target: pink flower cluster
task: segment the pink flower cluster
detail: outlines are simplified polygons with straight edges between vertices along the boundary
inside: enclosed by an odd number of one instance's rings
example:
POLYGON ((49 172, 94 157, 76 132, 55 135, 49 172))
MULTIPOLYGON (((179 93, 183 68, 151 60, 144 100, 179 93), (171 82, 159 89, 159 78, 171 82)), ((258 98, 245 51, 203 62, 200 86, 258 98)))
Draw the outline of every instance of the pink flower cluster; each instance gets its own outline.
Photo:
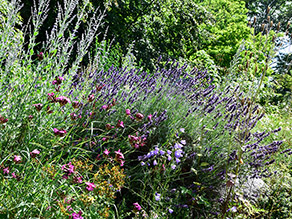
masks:
POLYGON ((142 208, 139 204, 138 202, 134 203, 133 202, 134 208, 136 211, 140 211, 142 208))
POLYGON ((107 110, 111 109, 111 108, 117 104, 116 99, 113 99, 111 104, 105 105, 102 106, 102 109, 107 110))
POLYGON ((18 155, 14 155, 14 157, 13 161, 16 163, 20 163, 22 158, 20 158, 22 157, 18 155))
POLYGON ((116 156, 115 159, 119 164, 120 162, 120 166, 124 166, 125 161, 124 160, 124 156, 122 152, 121 153, 120 149, 117 151, 115 151, 116 156))
POLYGON ((48 100, 50 100, 52 102, 56 102, 56 98, 54 93, 52 92, 50 93, 48 93, 48 100))
POLYGON ((74 164, 73 166, 71 162, 67 163, 69 164, 64 164, 61 169, 66 173, 63 175, 64 180, 65 179, 69 179, 67 178, 72 174, 74 174, 74 168, 75 170, 74 164))
POLYGON ((119 119, 116 127, 118 128, 122 127, 120 128, 124 128, 124 124, 123 121, 120 120, 119 119))
POLYGON ((40 152, 40 151, 36 149, 34 149, 31 153, 30 151, 30 155, 33 159, 34 158, 41 153, 40 152))
POLYGON ((69 99, 70 98, 68 98, 64 96, 60 96, 56 98, 56 102, 59 102, 60 105, 63 106, 67 104, 67 103, 71 103, 69 99))
POLYGON ((82 214, 82 213, 80 210, 79 213, 74 213, 76 212, 72 213, 72 215, 68 217, 71 219, 71 218, 74 219, 85 219, 81 216, 82 214))
POLYGON ((64 78, 60 76, 56 76, 55 78, 56 79, 52 81, 53 86, 54 85, 58 85, 62 83, 63 80, 64 82, 64 78))
POLYGON ((75 109, 79 108, 81 105, 82 104, 77 101, 72 101, 72 107, 75 109))
POLYGON ((89 191, 93 191, 96 186, 94 183, 86 182, 84 183, 88 186, 85 188, 89 191))
POLYGON ((62 129, 63 130, 59 130, 56 128, 54 128, 54 134, 57 136, 62 137, 67 133, 66 130, 62 129))
POLYGON ((43 104, 39 103, 35 104, 32 105, 37 109, 35 110, 39 111, 43 108, 43 104))
POLYGON ((140 146, 143 147, 146 143, 146 137, 142 138, 140 135, 139 137, 137 132, 136 135, 137 136, 129 135, 129 137, 128 135, 129 141, 132 147, 139 148, 140 146))

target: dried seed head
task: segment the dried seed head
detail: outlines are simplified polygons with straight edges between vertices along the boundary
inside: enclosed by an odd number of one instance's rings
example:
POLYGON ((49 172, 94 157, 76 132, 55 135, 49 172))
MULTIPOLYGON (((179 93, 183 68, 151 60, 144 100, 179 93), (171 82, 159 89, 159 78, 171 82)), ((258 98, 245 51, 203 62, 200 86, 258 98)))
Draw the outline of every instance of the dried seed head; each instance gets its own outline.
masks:
POLYGON ((256 16, 255 15, 253 22, 253 26, 256 22, 256 16))
POLYGON ((267 20, 269 24, 270 22, 270 16, 267 16, 267 20))
POLYGON ((263 23, 261 27, 262 29, 263 32, 264 30, 265 25, 263 23))
POLYGON ((245 56, 247 56, 247 51, 245 51, 245 56))
POLYGON ((258 68, 256 64, 255 69, 255 75, 257 72, 257 68, 258 68))
POLYGON ((249 58, 250 56, 250 60, 253 55, 253 52, 251 52, 249 58))
POLYGON ((276 39, 275 35, 273 35, 272 40, 272 42, 275 42, 275 37, 276 39))
POLYGON ((268 6, 267 10, 267 14, 269 14, 270 10, 270 6, 268 6))
POLYGON ((260 113, 260 109, 257 109, 256 113, 259 114, 260 113))
POLYGON ((246 67, 245 65, 246 69, 248 69, 249 65, 249 61, 247 59, 246 67))
POLYGON ((270 27, 273 27, 273 21, 270 22, 270 27))
POLYGON ((287 25, 286 29, 288 30, 290 26, 290 22, 288 22, 287 25))
POLYGON ((279 31, 281 22, 278 22, 277 29, 277 31, 279 31))
POLYGON ((248 21, 248 26, 251 27, 251 21, 248 21))

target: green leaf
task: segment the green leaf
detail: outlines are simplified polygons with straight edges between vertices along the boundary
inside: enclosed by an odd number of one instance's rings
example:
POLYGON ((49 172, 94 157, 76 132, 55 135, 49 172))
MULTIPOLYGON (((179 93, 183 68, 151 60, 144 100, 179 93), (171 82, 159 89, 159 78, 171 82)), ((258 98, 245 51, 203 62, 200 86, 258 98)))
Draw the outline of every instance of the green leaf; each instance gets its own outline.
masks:
POLYGON ((201 165, 201 167, 204 167, 209 166, 209 163, 205 162, 202 162, 201 165))

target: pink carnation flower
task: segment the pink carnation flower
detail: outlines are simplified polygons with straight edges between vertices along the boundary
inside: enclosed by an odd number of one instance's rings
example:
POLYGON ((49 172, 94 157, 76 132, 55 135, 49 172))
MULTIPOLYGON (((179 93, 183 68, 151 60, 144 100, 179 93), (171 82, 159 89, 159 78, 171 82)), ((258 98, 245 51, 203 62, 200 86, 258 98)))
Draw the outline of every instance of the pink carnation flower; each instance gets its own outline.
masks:
POLYGON ((56 128, 54 128, 54 133, 56 136, 63 137, 67 132, 64 130, 59 130, 56 128))
POLYGON ((117 128, 122 127, 120 128, 124 128, 124 124, 123 121, 119 120, 118 119, 117 128))
POLYGON ((14 159, 13 159, 15 163, 20 163, 21 159, 22 159, 21 156, 17 155, 14 155, 14 159))
POLYGON ((3 169, 4 174, 9 174, 10 170, 9 172, 9 167, 3 169))
POLYGON ((109 152, 106 148, 103 153, 107 156, 109 155, 110 151, 109 152))
POLYGON ((80 107, 81 104, 77 101, 72 101, 72 105, 74 109, 75 107, 75 109, 80 107))
POLYGON ((56 98, 56 102, 59 102, 60 105, 63 106, 67 104, 67 103, 71 103, 69 99, 70 98, 68 98, 64 96, 60 96, 56 98))
POLYGON ((84 183, 88 186, 85 188, 89 191, 93 191, 96 186, 94 183, 86 182, 84 183))
POLYGON ((144 117, 144 115, 140 113, 137 113, 136 116, 136 120, 141 121, 144 117))
POLYGON ((152 119, 152 115, 150 113, 147 118, 149 121, 152 119))
POLYGON ((43 105, 44 104, 38 103, 37 104, 33 104, 33 106, 37 109, 35 110, 40 111, 42 109, 43 105))
POLYGON ((134 203, 133 203, 135 210, 136 210, 140 211, 142 208, 138 203, 138 202, 134 203))
POLYGON ((30 153, 31 157, 33 158, 40 154, 40 151, 36 149, 35 149, 31 152, 30 153))
POLYGON ((126 111, 126 115, 130 115, 131 113, 129 109, 124 110, 126 111))
POLYGON ((3 124, 8 122, 8 121, 7 117, 6 119, 0 115, 0 124, 3 124))

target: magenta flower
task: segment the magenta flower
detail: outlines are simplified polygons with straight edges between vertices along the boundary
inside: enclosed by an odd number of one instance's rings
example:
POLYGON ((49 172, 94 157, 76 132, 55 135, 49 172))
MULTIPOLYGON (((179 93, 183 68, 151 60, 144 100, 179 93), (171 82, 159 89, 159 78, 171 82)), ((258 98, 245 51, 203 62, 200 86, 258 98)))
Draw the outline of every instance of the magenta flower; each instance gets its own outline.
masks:
POLYGON ((17 155, 14 155, 14 159, 13 159, 15 163, 20 163, 21 159, 22 159, 21 156, 17 155))
POLYGON ((122 159, 124 159, 124 155, 120 152, 120 148, 118 151, 115 151, 116 157, 115 158, 118 163, 120 163, 120 166, 124 166, 125 161, 122 159))
POLYGON ((71 120, 76 120, 77 118, 77 114, 73 113, 71 113, 70 116, 71 120))
POLYGON ((99 86, 96 86, 96 90, 99 91, 106 85, 104 84, 103 84, 99 86))
POLYGON ((67 103, 71 103, 69 99, 70 98, 68 98, 64 96, 61 96, 56 98, 56 102, 59 102, 60 105, 63 106, 67 104, 67 103))
POLYGON ((123 121, 118 120, 117 127, 118 129, 119 127, 124 128, 124 125, 123 121))
POLYGON ((64 130, 59 130, 56 128, 54 128, 54 133, 56 136, 63 137, 67 132, 64 130))
POLYGON ((34 158, 41 153, 40 152, 40 151, 36 149, 35 149, 31 152, 30 153, 31 157, 34 158))
POLYGON ((44 53, 43 52, 39 52, 41 53, 37 54, 37 56, 40 61, 44 59, 43 58, 44 53))
POLYGON ((37 109, 35 110, 40 111, 42 109, 43 105, 44 104, 38 103, 37 104, 33 104, 33 106, 37 109))
POLYGON ((73 181, 75 183, 79 183, 80 185, 83 181, 82 180, 82 176, 76 177, 78 176, 74 176, 73 181))
POLYGON ((29 115, 28 118, 30 121, 34 118, 33 117, 32 115, 29 115))
POLYGON ((80 107, 81 104, 77 101, 72 101, 72 107, 76 109, 80 107))
POLYGON ((129 135, 128 134, 129 141, 132 147, 139 148, 140 146, 143 147, 146 143, 146 138, 139 137, 138 138, 138 133, 136 133, 137 136, 129 135))
POLYGON ((9 174, 10 170, 9 172, 9 167, 3 169, 4 174, 9 174))
POLYGON ((124 110, 126 111, 126 115, 131 115, 131 113, 129 109, 124 110))
POLYGON ((103 153, 107 156, 109 155, 110 151, 109 152, 106 148, 103 153))
POLYGON ((63 77, 59 76, 57 77, 56 75, 55 80, 52 81, 52 84, 55 85, 56 84, 57 85, 61 84, 64 79, 63 77))
POLYGON ((102 109, 107 110, 108 108, 108 106, 107 105, 103 105, 102 108, 102 109))
POLYGON ((111 128, 113 127, 109 124, 107 124, 105 125, 107 130, 113 129, 111 128))
POLYGON ((74 164, 73 166, 71 162, 70 162, 67 164, 63 165, 61 169, 65 171, 68 175, 72 175, 70 174, 74 173, 74 167, 75 169, 74 164))
POLYGON ((91 102, 94 100, 94 95, 92 93, 90 96, 89 94, 88 101, 91 102))
POLYGON ((153 116, 150 114, 149 114, 147 118, 149 121, 151 120, 153 116))
POLYGON ((17 178, 16 174, 14 172, 11 174, 13 178, 17 178))
POLYGON ((120 165, 121 167, 124 166, 125 161, 124 160, 120 160, 120 165))
POLYGON ((136 120, 141 121, 144 117, 144 115, 140 113, 137 113, 136 116, 136 120))
POLYGON ((93 191, 96 186, 94 183, 86 182, 84 183, 88 186, 85 188, 89 191, 93 191))
POLYGON ((120 152, 120 148, 118 151, 115 151, 116 155, 118 159, 124 159, 124 155, 120 152))
POLYGON ((48 93, 48 100, 52 100, 50 101, 55 102, 56 101, 55 96, 56 95, 52 92, 50 93, 48 93))
POLYGON ((72 216, 71 214, 70 218, 75 219, 85 219, 81 216, 82 214, 82 213, 80 210, 78 214, 74 212, 73 214, 72 212, 72 216))
POLYGON ((136 210, 140 211, 142 208, 138 203, 138 202, 134 203, 133 203, 135 210, 136 210))
POLYGON ((7 123, 8 119, 6 117, 6 119, 0 115, 0 124, 2 124, 7 123))

